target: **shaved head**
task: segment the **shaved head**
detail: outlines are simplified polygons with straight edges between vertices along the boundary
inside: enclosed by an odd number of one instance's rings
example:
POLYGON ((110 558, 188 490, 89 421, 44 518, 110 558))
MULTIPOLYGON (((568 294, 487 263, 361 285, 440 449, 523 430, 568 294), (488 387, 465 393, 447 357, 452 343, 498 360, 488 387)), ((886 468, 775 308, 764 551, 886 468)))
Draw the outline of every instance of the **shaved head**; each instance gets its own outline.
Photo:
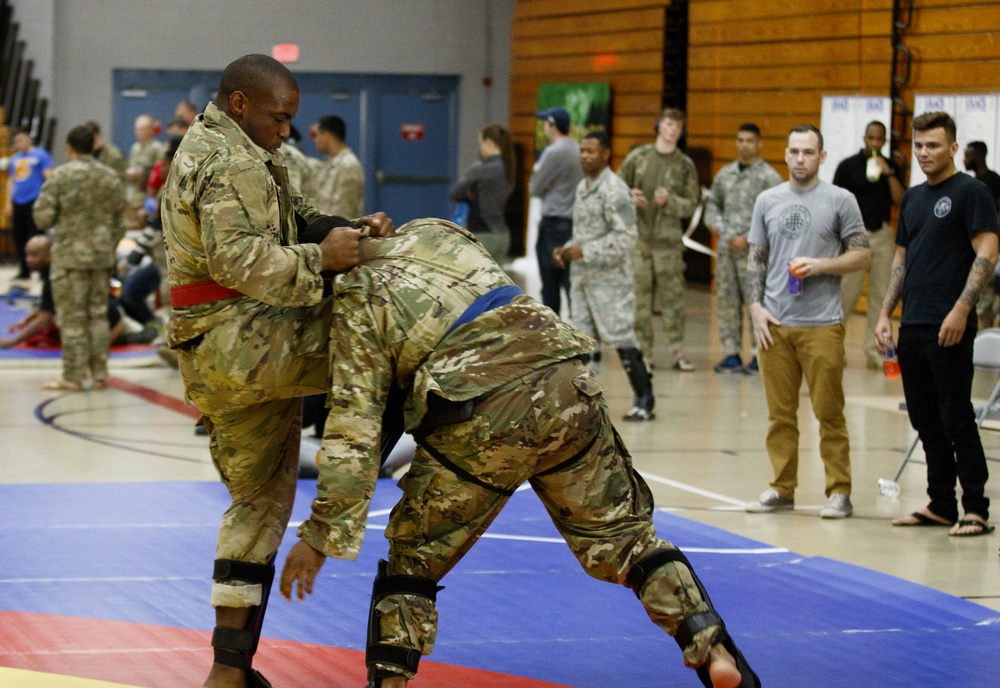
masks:
POLYGON ((269 56, 261 54, 250 54, 237 59, 228 65, 223 71, 216 100, 216 104, 223 109, 232 94, 239 91, 252 98, 275 92, 280 86, 298 91, 297 83, 291 71, 281 63, 269 56))
POLYGON ((251 54, 240 58, 228 65, 223 72, 215 104, 239 126, 255 144, 274 154, 290 131, 290 124, 297 112, 299 104, 299 92, 296 80, 290 71, 283 65, 269 56, 258 54, 251 54))

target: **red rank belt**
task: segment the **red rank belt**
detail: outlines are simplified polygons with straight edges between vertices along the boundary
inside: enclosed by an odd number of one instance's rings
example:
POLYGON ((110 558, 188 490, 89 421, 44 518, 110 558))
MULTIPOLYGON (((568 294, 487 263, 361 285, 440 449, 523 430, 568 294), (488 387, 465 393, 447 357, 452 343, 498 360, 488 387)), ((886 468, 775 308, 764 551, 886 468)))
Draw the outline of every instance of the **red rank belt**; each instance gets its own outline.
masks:
POLYGON ((180 308, 220 300, 245 296, 242 292, 225 287, 212 280, 208 280, 179 286, 171 286, 170 291, 170 303, 173 308, 180 308))

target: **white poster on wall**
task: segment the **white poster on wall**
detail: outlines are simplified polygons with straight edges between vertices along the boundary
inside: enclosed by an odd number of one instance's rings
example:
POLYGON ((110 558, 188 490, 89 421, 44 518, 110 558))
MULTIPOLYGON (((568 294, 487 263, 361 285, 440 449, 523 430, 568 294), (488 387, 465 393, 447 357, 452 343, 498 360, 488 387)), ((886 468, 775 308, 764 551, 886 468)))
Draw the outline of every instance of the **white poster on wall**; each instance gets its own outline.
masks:
MULTIPOLYGON (((822 100, 821 123, 820 128, 824 138, 824 147, 827 152, 826 162, 820 167, 819 178, 831 183, 837 167, 842 160, 858 153, 864 145, 863 139, 867 125, 873 121, 878 121, 885 124, 888 132, 891 118, 891 99, 886 97, 852 96, 824 96, 822 100)), ((888 135, 887 142, 880 151, 882 155, 888 157, 889 151, 888 135)))
MULTIPOLYGON (((916 94, 914 102, 914 117, 926 112, 937 111, 947 112, 955 120, 957 132, 956 140, 959 144, 959 149, 955 157, 955 162, 958 169, 964 171, 964 148, 971 141, 983 141, 988 148, 987 165, 990 169, 996 169, 1000 160, 1000 153, 998 144, 1000 129, 998 106, 1000 94, 916 94)), ((911 155, 910 186, 922 183, 927 179, 916 162, 915 149, 911 155)))

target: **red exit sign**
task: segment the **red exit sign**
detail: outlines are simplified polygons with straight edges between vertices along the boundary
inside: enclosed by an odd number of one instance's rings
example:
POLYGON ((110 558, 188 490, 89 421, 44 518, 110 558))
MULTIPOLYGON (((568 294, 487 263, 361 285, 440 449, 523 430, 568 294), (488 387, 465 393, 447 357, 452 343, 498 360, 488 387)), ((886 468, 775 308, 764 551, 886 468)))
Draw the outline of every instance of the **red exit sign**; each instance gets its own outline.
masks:
POLYGON ((425 128, 423 124, 409 123, 404 123, 401 127, 401 138, 404 140, 416 141, 417 140, 423 140, 425 136, 425 128))

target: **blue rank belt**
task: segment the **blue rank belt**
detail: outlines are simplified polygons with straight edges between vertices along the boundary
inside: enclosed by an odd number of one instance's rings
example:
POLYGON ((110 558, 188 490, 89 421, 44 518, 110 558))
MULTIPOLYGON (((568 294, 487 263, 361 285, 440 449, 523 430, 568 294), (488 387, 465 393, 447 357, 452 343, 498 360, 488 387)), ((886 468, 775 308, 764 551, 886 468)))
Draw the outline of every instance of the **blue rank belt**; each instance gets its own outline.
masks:
POLYGON ((446 336, 462 325, 472 321, 483 313, 508 304, 517 296, 524 293, 516 284, 493 289, 476 299, 459 317, 447 332, 446 336))

